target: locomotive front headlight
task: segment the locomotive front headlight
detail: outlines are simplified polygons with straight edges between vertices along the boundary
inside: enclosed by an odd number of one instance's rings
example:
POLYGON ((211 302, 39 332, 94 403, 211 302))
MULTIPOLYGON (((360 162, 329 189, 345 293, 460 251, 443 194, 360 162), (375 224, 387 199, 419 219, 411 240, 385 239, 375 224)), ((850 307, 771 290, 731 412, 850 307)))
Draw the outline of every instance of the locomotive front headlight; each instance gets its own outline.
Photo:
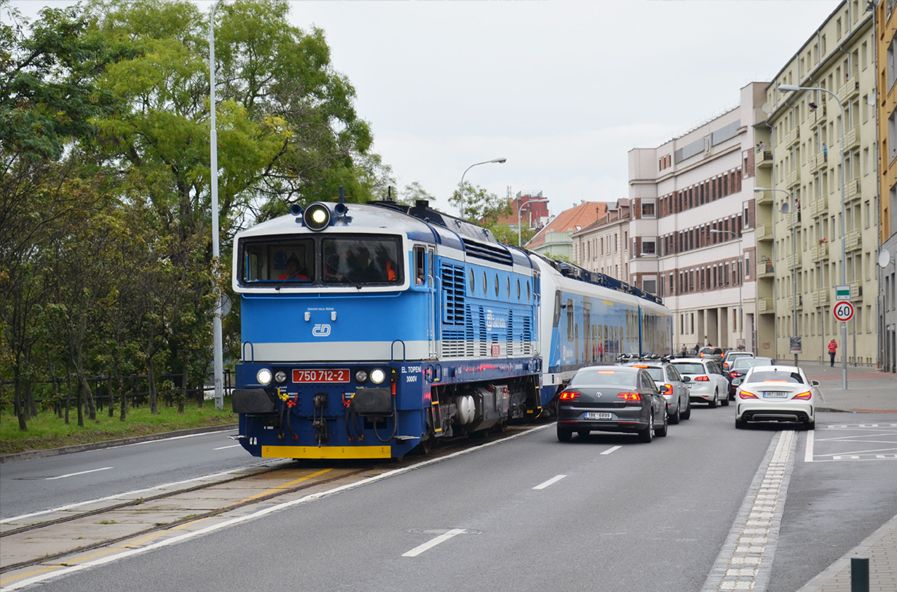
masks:
POLYGON ((372 383, 377 384, 381 384, 385 381, 386 375, 383 369, 378 368, 371 371, 370 375, 370 379, 372 383))
POLYGON ((279 370, 274 375, 274 381, 280 384, 286 382, 287 378, 287 374, 283 370, 279 370))
POLYGON ((257 382, 262 385, 266 386, 270 384, 272 379, 272 374, 270 370, 266 368, 261 368, 257 373, 257 382))
POLYGON ((357 383, 362 383, 366 382, 368 378, 368 374, 367 371, 363 370, 358 370, 355 374, 355 378, 357 383))
POLYGON ((329 225, 331 217, 331 213, 329 209, 325 204, 319 203, 315 203, 306 208, 304 215, 304 219, 306 227, 313 231, 321 231, 329 225))

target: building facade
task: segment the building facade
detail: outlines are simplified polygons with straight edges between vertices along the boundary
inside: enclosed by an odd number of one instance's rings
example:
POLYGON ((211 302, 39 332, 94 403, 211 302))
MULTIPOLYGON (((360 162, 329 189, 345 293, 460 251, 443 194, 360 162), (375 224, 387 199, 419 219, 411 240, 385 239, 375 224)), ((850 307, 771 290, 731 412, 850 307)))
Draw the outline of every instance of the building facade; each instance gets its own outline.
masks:
POLYGON ((774 190, 758 193, 757 204, 759 247, 758 256, 770 259, 772 272, 760 277, 758 300, 761 327, 774 325, 774 357, 790 358, 790 336, 801 337, 800 360, 827 360, 826 343, 836 337, 840 348, 847 347, 850 363, 875 364, 877 356, 877 280, 876 259, 879 242, 878 225, 878 177, 876 172, 875 47, 872 12, 866 9, 866 3, 851 0, 841 3, 773 79, 766 93, 766 120, 758 123, 758 185, 774 190), (848 283, 856 314, 848 324, 847 343, 842 343, 840 323, 833 318, 834 287, 848 283), (802 89, 785 91, 779 85, 794 85, 802 89))
POLYGON ((897 372, 897 83, 897 0, 878 1, 875 8, 877 97, 877 121, 879 188, 879 256, 878 262, 879 286, 878 329, 879 341, 879 367, 884 371, 897 372))
POLYGON ((602 273, 623 281, 629 282, 629 231, 630 207, 628 198, 621 198, 612 204, 608 204, 607 214, 592 225, 572 233, 573 262, 586 270, 602 273))
POLYGON ((676 348, 707 344, 755 350, 755 344, 770 343, 771 336, 763 335, 756 321, 756 268, 757 262, 754 202, 755 172, 755 122, 766 92, 766 83, 752 83, 741 89, 738 106, 700 126, 655 148, 639 148, 629 151, 630 223, 630 283, 662 297, 665 304, 675 313, 674 342, 676 348))
POLYGON ((572 233, 593 224, 607 213, 607 204, 603 202, 584 202, 561 212, 540 229, 534 237, 526 244, 527 248, 543 255, 573 261, 573 244, 572 233))

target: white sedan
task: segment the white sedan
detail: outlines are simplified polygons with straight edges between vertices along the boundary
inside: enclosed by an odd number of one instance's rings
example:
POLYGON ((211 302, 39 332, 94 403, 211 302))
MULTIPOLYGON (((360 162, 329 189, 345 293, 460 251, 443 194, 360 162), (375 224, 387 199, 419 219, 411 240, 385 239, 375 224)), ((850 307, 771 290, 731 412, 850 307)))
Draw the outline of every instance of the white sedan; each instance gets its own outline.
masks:
POLYGON ((736 391, 737 412, 736 417, 736 428, 745 428, 749 422, 801 422, 806 429, 815 429, 815 401, 819 398, 818 381, 808 381, 802 369, 794 366, 770 365, 751 367, 736 391))
POLYGON ((728 407, 729 402, 728 396, 729 384, 718 362, 705 358, 675 358, 671 363, 687 381, 690 400, 694 402, 707 402, 712 409, 721 404, 728 407))

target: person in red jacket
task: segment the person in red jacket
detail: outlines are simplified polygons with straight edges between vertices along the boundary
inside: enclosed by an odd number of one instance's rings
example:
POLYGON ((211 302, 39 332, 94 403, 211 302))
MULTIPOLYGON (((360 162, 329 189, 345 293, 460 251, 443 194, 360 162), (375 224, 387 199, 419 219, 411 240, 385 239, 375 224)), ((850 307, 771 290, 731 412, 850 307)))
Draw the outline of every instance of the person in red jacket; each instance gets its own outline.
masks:
POLYGON ((837 351, 838 345, 835 339, 833 337, 828 344, 828 350, 830 357, 830 363, 831 367, 834 367, 834 363, 837 351))

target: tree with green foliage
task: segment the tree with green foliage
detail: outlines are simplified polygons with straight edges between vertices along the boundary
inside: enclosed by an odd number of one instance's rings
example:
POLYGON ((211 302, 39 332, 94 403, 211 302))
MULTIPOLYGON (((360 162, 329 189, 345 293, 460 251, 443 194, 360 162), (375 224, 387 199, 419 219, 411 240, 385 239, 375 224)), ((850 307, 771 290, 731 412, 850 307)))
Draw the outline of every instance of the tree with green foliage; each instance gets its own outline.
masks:
POLYGON ((462 218, 487 227, 495 224, 500 216, 510 213, 510 207, 507 201, 482 187, 465 182, 456 189, 449 199, 450 204, 454 206, 460 213, 462 218))

